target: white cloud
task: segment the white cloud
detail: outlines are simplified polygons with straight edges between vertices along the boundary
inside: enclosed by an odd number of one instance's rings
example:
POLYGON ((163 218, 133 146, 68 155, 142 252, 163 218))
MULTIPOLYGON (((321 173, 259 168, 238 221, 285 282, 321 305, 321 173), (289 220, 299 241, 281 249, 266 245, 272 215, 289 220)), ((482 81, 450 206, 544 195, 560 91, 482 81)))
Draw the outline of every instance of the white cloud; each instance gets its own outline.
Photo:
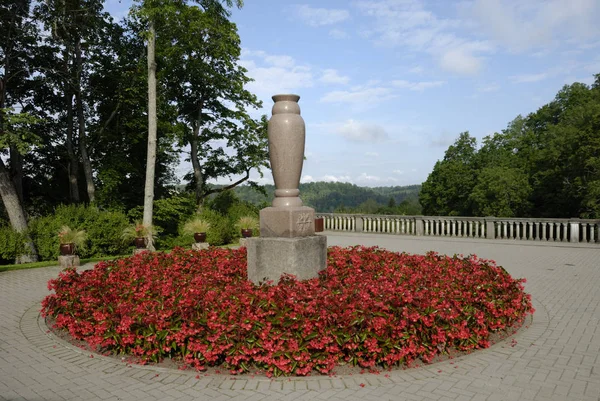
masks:
POLYGON ((357 185, 366 185, 368 186, 378 184, 376 185, 388 184, 392 184, 398 181, 395 177, 383 177, 372 175, 364 172, 357 176, 355 180, 357 185))
POLYGON ((388 139, 389 135, 382 126, 374 123, 360 122, 352 120, 349 120, 343 124, 336 129, 335 128, 335 133, 353 142, 380 142, 388 139))
POLYGON ((464 29, 464 21, 446 18, 441 18, 425 8, 425 2, 417 0, 389 0, 385 1, 363 0, 355 3, 358 9, 365 15, 374 19, 373 27, 365 32, 364 36, 373 39, 376 44, 383 46, 396 46, 406 48, 411 51, 428 53, 437 60, 441 67, 449 71, 470 75, 477 73, 482 69, 485 54, 492 52, 494 47, 490 42, 475 40, 464 35, 459 35, 459 31, 464 29))
POLYGON ((382 101, 396 97, 390 88, 382 87, 358 87, 350 89, 350 91, 334 91, 326 93, 320 100, 321 102, 330 103, 348 103, 365 108, 369 108, 382 101))
POLYGON ((513 76, 510 77, 513 82, 518 83, 529 83, 538 82, 547 79, 552 75, 546 72, 542 72, 544 73, 532 74, 525 74, 513 76))
POLYGON ((403 88, 415 91, 422 91, 429 88, 438 87, 444 85, 446 81, 431 81, 415 82, 411 82, 404 80, 395 80, 391 82, 395 86, 399 88, 403 88))
POLYGON ((307 5, 300 5, 295 7, 297 15, 307 24, 314 27, 332 25, 343 21, 349 18, 350 14, 347 10, 339 9, 314 8, 307 5))
POLYGON ((600 26, 597 22, 600 18, 600 3, 596 0, 530 0, 526 1, 518 0, 475 0, 467 6, 471 14, 479 24, 480 28, 485 31, 496 40, 506 46, 511 50, 519 52, 534 48, 554 47, 563 43, 573 42, 592 41, 596 39, 600 33, 600 26))
POLYGON ((367 152, 366 151, 365 156, 370 157, 379 157, 379 153, 375 152, 367 152))
POLYGON ((349 77, 339 75, 337 71, 334 69, 325 69, 322 74, 322 75, 319 80, 321 82, 329 84, 346 84, 350 81, 349 77))
POLYGON ((424 71, 423 67, 419 66, 416 66, 408 70, 409 73, 418 74, 422 74, 424 71))
POLYGON ((496 83, 489 83, 489 84, 478 87, 477 90, 480 92, 493 92, 497 91, 502 87, 496 83))
POLYGON ((304 65, 300 65, 291 57, 287 55, 272 55, 262 51, 253 51, 245 49, 242 53, 240 64, 248 70, 248 76, 255 80, 247 85, 247 89, 256 94, 264 100, 277 93, 292 93, 304 88, 309 88, 313 86, 315 79, 311 67, 304 65))
POLYGON ((331 182, 352 182, 350 176, 341 176, 329 175, 325 175, 321 177, 320 177, 318 181, 331 182))
POLYGON ((481 57, 477 57, 471 52, 464 48, 456 48, 450 49, 442 54, 440 58, 440 63, 441 67, 449 71, 464 74, 472 75, 477 73, 481 70, 483 61, 481 57))
POLYGON ((393 173, 399 175, 403 175, 404 173, 404 171, 400 170, 393 170, 393 173))
POLYGON ((314 178, 310 175, 305 175, 301 178, 300 182, 303 183, 308 183, 315 182, 314 178))
POLYGON ((332 38, 337 39, 345 39, 349 37, 348 33, 346 31, 339 29, 335 28, 337 29, 331 29, 329 32, 329 34, 332 38))

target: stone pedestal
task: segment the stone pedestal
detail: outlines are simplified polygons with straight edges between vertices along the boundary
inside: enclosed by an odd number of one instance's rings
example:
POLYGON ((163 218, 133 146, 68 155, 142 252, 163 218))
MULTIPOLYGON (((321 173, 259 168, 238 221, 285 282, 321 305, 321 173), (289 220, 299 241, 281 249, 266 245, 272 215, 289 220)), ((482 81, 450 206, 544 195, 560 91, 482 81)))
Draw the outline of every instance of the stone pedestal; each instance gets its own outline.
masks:
POLYGON ((302 206, 300 207, 269 207, 265 208, 260 211, 260 237, 267 237, 292 238, 310 236, 314 235, 314 223, 315 213, 313 208, 302 206))
POLYGON ((205 242, 198 242, 200 243, 196 243, 192 244, 192 249, 195 250, 204 250, 209 248, 209 243, 205 242))
POLYGON ((248 279, 256 284, 270 280, 276 284, 282 274, 294 274, 300 281, 316 277, 320 271, 326 269, 327 243, 327 236, 314 235, 305 237, 289 238, 248 238, 246 243, 248 255, 248 279))
POLYGON ((64 269, 64 268, 71 267, 79 267, 80 265, 80 258, 76 255, 59 255, 58 260, 60 267, 64 269))

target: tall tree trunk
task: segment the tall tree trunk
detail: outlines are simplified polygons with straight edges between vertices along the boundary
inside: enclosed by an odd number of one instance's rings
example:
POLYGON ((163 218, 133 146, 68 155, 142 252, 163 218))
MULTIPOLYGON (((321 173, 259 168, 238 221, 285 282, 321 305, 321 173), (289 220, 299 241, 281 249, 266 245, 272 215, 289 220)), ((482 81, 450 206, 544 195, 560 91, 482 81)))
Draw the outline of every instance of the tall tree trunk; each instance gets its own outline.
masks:
MULTIPOLYGON (((154 192, 155 169, 157 140, 157 92, 156 73, 155 50, 156 33, 154 23, 151 19, 149 25, 149 33, 147 53, 148 73, 148 142, 147 151, 146 174, 144 198, 143 220, 143 224, 148 227, 152 226, 154 192)), ((148 242, 148 249, 154 250, 152 235, 149 235, 148 242)))
POLYGON ((67 88, 66 98, 67 116, 67 133, 66 144, 69 162, 68 164, 69 184, 71 201, 77 203, 80 201, 78 183, 78 172, 79 162, 73 146, 73 106, 72 102, 73 96, 71 90, 67 88))
MULTIPOLYGON (((4 204, 6 210, 8 214, 11 225, 14 230, 20 233, 25 233, 28 227, 25 213, 14 186, 12 179, 1 158, 0 159, 0 197, 4 204)), ((25 263, 37 261, 38 257, 37 251, 33 242, 28 235, 26 238, 26 247, 28 251, 28 254, 17 257, 16 263, 25 263)))
POLYGON ((17 195, 20 201, 23 202, 23 157, 15 145, 10 145, 10 171, 17 195))
POLYGON ((198 156, 198 144, 201 124, 202 116, 202 103, 200 103, 197 118, 193 128, 193 133, 190 142, 190 153, 195 181, 195 196, 197 207, 197 213, 201 213, 203 202, 203 198, 202 194, 204 185, 204 180, 198 156))
POLYGON ((77 40, 75 44, 76 79, 76 103, 79 132, 79 147, 81 158, 83 165, 86 182, 86 186, 89 202, 94 204, 95 198, 95 188, 91 163, 87 150, 85 126, 85 121, 81 89, 81 80, 83 64, 82 62, 81 47, 80 40, 77 40))

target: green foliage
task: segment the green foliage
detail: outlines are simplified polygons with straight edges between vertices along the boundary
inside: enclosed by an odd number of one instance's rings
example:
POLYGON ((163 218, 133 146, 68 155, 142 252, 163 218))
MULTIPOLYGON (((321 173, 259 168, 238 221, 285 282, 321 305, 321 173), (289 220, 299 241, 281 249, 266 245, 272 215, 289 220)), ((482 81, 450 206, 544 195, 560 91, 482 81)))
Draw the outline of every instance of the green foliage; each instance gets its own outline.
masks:
POLYGON ((24 246, 25 236, 22 234, 17 232, 8 226, 0 226, 0 265, 8 264, 12 264, 18 256, 26 252, 24 246))
POLYGON ((463 134, 447 151, 444 160, 438 162, 423 185, 420 199, 424 214, 435 215, 486 215, 519 217, 600 218, 600 73, 592 87, 580 83, 564 86, 557 94, 554 100, 525 117, 518 116, 500 133, 484 138, 482 148, 477 152, 474 139, 463 134))
MULTIPOLYGON (((421 185, 386 187, 361 187, 348 183, 317 182, 300 184, 300 196, 304 204, 313 208, 319 213, 334 212, 388 214, 400 214, 411 215, 420 214, 421 207, 418 203, 418 195, 421 185), (392 208, 386 208, 389 204, 390 198, 394 199, 396 206, 392 208), (376 207, 370 207, 371 203, 364 204, 370 200, 375 201, 376 207)), ((259 209, 269 206, 274 196, 274 186, 269 185, 256 189, 245 185, 234 188, 235 192, 239 198, 254 205, 259 209)))
MULTIPOLYGON (((156 243, 155 246, 160 249, 171 249, 173 244, 184 245, 184 239, 176 240, 179 236, 179 228, 185 220, 195 212, 196 207, 193 195, 186 193, 179 193, 169 197, 155 200, 153 208, 153 222, 157 229, 156 243)), ((141 220, 143 212, 143 206, 137 206, 128 212, 128 216, 134 220, 141 220)))
POLYGON ((516 217, 524 215, 529 209, 529 203, 528 199, 531 194, 532 190, 529 184, 527 175, 520 169, 505 167, 486 167, 479 173, 476 184, 471 193, 470 198, 473 203, 473 209, 475 214, 479 216, 516 217))
POLYGON ((236 228, 241 229, 249 229, 254 231, 259 229, 259 221, 256 217, 252 216, 241 216, 243 217, 239 218, 236 224, 236 228))
POLYGON ((196 233, 207 233, 210 229, 211 226, 209 222, 197 216, 190 220, 185 223, 182 230, 183 234, 188 235, 193 235, 196 233))
POLYGON ((211 228, 207 233, 207 242, 212 245, 218 246, 221 245, 225 245, 232 242, 236 235, 234 227, 230 219, 216 211, 206 208, 205 207, 199 215, 201 219, 205 220, 210 223, 211 228))
POLYGON ((60 205, 55 209, 53 214, 33 219, 30 224, 31 236, 37 248, 41 260, 53 260, 57 258, 59 253, 59 240, 57 233, 64 226, 78 227, 86 232, 89 240, 89 246, 81 250, 80 257, 97 257, 111 255, 120 255, 125 253, 128 247, 121 242, 121 233, 128 223, 126 216, 121 212, 103 211, 93 206, 75 205, 60 205))
POLYGON ((71 229, 69 226, 65 225, 61 227, 58 233, 59 242, 61 245, 66 244, 73 244, 75 252, 79 251, 80 252, 86 248, 87 236, 85 230, 81 230, 71 229))

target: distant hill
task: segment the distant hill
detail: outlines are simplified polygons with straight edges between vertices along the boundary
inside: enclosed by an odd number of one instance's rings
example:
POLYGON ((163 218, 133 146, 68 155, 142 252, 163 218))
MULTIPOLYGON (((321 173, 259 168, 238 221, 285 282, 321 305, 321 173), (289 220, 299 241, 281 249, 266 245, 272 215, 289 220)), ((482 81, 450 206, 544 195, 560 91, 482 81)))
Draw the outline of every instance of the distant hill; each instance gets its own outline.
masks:
MULTIPOLYGON (((319 212, 333 212, 337 210, 344 210, 357 209, 367 201, 382 206, 387 206, 391 203, 398 205, 404 202, 414 204, 418 203, 418 196, 421 186, 419 185, 387 187, 360 187, 351 183, 323 182, 300 184, 300 196, 304 203, 319 212)), ((267 196, 263 195, 249 186, 239 186, 234 189, 237 196, 241 199, 262 207, 271 202, 274 196, 274 185, 265 185, 267 196)))

